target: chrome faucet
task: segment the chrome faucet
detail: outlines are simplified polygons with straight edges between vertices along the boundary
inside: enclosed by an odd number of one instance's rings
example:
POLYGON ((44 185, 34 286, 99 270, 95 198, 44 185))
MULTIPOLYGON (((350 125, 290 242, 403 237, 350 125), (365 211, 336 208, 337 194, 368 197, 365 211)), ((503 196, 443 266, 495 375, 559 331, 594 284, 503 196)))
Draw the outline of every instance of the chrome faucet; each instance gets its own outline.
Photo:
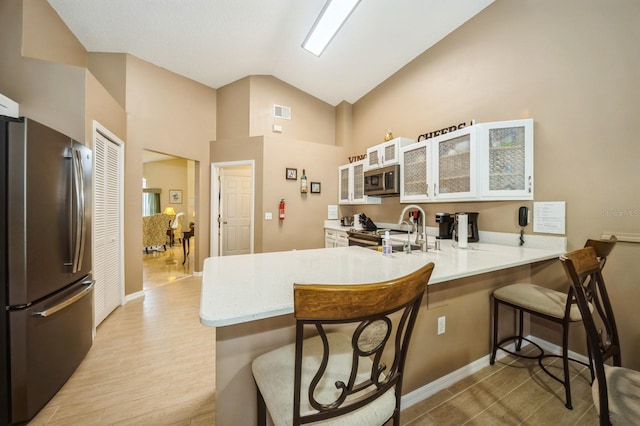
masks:
POLYGON ((405 220, 404 219, 401 223, 409 225, 409 229, 407 229, 407 241, 404 246, 404 252, 408 254, 412 253, 411 243, 410 238, 411 232, 414 228, 414 224, 409 222, 405 220))
POLYGON ((400 218, 398 224, 402 224, 404 220, 404 217, 407 211, 413 209, 420 211, 422 220, 422 233, 419 232, 419 228, 417 228, 417 223, 416 226, 417 231, 416 234, 416 244, 420 245, 422 253, 428 251, 427 245, 426 230, 426 216, 425 212, 421 207, 417 205, 412 204, 406 206, 401 213, 400 218))

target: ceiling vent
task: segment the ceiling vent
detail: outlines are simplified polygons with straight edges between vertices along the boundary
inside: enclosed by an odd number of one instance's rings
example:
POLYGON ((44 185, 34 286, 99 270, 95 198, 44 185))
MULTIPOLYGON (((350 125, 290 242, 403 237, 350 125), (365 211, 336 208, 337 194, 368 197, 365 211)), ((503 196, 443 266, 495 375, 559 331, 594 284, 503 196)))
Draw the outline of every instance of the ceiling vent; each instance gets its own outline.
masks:
POLYGON ((274 118, 278 118, 290 120, 291 118, 291 109, 290 107, 273 104, 273 116, 274 118))

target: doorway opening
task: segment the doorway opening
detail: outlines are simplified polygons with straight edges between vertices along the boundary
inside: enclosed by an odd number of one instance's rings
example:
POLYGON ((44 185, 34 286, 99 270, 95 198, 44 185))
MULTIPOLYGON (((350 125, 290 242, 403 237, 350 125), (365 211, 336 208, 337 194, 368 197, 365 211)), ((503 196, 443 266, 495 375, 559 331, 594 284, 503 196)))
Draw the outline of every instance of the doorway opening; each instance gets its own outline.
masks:
POLYGON ((254 159, 241 161, 212 163, 211 202, 212 219, 211 224, 211 239, 210 256, 220 256, 242 254, 250 254, 254 252, 255 166, 254 159))
POLYGON ((151 247, 143 247, 142 253, 143 263, 143 291, 173 282, 193 275, 196 248, 194 227, 197 201, 195 184, 196 164, 194 160, 143 149, 143 178, 141 191, 143 223, 143 245, 154 243, 151 247), (168 215, 163 217, 161 229, 156 226, 144 226, 153 223, 151 216, 168 215), (152 231, 152 236, 145 234, 152 231))

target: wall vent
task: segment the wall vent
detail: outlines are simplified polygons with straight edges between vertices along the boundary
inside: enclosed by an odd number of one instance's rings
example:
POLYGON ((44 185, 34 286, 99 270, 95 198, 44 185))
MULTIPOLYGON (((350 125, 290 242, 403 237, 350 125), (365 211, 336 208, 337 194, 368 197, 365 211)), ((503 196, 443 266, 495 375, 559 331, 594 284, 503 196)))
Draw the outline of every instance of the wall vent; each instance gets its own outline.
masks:
POLYGON ((291 109, 290 107, 273 104, 273 116, 274 118, 278 118, 290 120, 291 118, 291 109))

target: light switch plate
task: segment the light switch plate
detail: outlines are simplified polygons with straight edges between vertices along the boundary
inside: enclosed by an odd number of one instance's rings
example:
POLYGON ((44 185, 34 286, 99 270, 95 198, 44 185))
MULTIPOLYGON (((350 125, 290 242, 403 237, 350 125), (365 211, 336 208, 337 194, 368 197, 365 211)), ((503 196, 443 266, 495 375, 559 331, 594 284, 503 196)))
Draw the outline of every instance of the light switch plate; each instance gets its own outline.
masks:
POLYGON ((265 212, 265 220, 272 220, 272 212, 265 212))

